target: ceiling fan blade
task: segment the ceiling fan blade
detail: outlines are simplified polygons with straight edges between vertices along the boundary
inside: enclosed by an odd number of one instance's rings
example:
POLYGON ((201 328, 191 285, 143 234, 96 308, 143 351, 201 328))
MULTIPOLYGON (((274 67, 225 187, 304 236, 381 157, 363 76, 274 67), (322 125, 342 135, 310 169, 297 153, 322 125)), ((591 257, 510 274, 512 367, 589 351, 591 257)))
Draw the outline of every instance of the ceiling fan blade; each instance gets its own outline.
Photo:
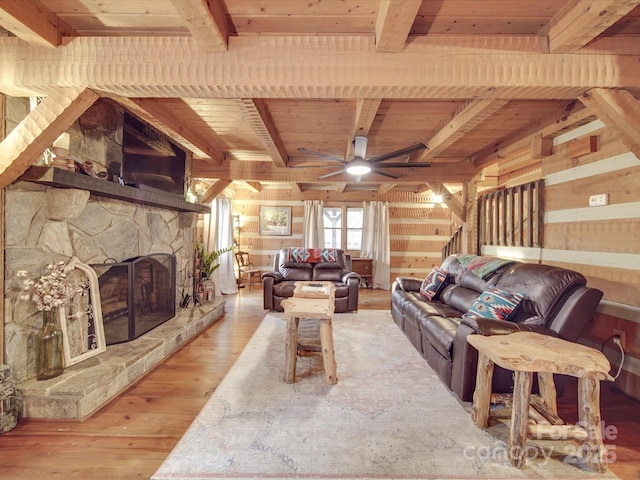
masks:
POLYGON ((377 167, 392 168, 418 167, 431 167, 432 163, 428 162, 424 163, 413 163, 397 162, 391 163, 393 162, 383 162, 376 164, 377 167))
POLYGON ((377 168, 372 168, 372 172, 376 172, 375 173, 389 178, 396 179, 400 178, 399 176, 391 174, 387 172, 385 172, 377 168))
POLYGON ((406 155, 410 155, 416 152, 426 149, 426 145, 422 144, 417 144, 412 146, 382 155, 369 159, 369 162, 374 163, 382 162, 386 160, 406 155))
POLYGON ((340 158, 325 154, 307 149, 303 147, 299 148, 298 147, 298 151, 316 156, 323 159, 331 161, 335 163, 345 164, 346 162, 340 158))
POLYGON ((342 173, 345 172, 345 169, 340 169, 340 170, 333 172, 321 175, 316 178, 318 179, 322 179, 337 175, 342 173))

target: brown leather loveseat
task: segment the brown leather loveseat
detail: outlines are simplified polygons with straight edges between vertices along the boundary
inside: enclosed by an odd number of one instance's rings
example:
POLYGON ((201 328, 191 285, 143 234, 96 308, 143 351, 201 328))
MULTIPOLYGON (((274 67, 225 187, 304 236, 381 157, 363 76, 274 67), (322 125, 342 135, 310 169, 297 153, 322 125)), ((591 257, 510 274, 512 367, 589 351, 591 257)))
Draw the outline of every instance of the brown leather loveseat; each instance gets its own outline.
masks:
POLYGON ((352 311, 356 311, 358 307, 358 294, 360 282, 360 275, 352 271, 350 255, 346 254, 340 249, 309 249, 300 247, 282 248, 275 256, 272 272, 266 272, 262 274, 264 308, 269 310, 282 311, 281 301, 292 296, 296 281, 332 281, 335 286, 335 312, 340 313, 352 311))
MULTIPOLYGON (((578 272, 554 266, 516 262, 490 257, 478 257, 470 255, 453 255, 446 258, 439 270, 446 272, 440 276, 445 278, 435 296, 428 302, 426 297, 434 293, 434 289, 425 289, 422 278, 398 277, 392 287, 392 316, 395 322, 442 380, 462 401, 471 401, 475 387, 477 363, 477 351, 467 343, 466 337, 471 334, 493 335, 525 330, 556 336, 571 341, 576 341, 586 325, 591 319, 602 297, 602 291, 586 286, 586 279, 578 272), (491 291, 520 294, 524 297, 504 320, 484 318, 483 309, 492 310, 483 305, 482 300, 491 291), (475 310, 475 314, 467 313, 470 309, 475 310)), ((496 367, 492 387, 494 392, 509 393, 513 387, 512 373, 496 367)), ((500 314, 501 306, 496 309, 500 314)))

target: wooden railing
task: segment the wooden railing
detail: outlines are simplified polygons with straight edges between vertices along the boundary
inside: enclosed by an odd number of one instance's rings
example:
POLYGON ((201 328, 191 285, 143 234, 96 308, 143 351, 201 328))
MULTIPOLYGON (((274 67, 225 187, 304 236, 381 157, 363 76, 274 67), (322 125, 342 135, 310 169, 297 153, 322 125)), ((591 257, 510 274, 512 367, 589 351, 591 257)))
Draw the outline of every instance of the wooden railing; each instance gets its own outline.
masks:
POLYGON ((544 209, 544 181, 540 180, 513 187, 501 189, 479 197, 478 214, 478 238, 479 248, 484 245, 503 246, 542 247, 543 241, 544 209))
POLYGON ((461 253, 462 251, 462 224, 456 230, 446 245, 442 249, 442 261, 452 254, 461 253))

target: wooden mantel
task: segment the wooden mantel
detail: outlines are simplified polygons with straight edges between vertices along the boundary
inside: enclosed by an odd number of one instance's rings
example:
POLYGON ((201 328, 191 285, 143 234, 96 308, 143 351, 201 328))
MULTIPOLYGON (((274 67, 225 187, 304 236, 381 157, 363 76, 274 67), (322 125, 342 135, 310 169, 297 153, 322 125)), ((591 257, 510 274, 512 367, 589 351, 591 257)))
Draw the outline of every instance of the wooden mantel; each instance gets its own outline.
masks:
POLYGON ((210 213, 210 207, 202 204, 188 203, 182 196, 147 187, 139 188, 119 184, 105 180, 97 179, 90 176, 58 168, 41 166, 32 166, 19 178, 22 180, 62 188, 71 188, 87 190, 96 195, 111 198, 178 211, 200 213, 210 213))

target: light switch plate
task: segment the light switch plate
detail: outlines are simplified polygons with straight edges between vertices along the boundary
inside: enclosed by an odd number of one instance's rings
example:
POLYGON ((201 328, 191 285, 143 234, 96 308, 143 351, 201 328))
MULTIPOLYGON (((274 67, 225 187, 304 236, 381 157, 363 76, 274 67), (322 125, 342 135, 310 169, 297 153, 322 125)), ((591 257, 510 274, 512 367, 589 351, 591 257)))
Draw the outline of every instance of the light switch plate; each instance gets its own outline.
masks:
POLYGON ((596 195, 591 195, 589 198, 589 206, 604 206, 608 204, 608 194, 598 194, 596 195))

